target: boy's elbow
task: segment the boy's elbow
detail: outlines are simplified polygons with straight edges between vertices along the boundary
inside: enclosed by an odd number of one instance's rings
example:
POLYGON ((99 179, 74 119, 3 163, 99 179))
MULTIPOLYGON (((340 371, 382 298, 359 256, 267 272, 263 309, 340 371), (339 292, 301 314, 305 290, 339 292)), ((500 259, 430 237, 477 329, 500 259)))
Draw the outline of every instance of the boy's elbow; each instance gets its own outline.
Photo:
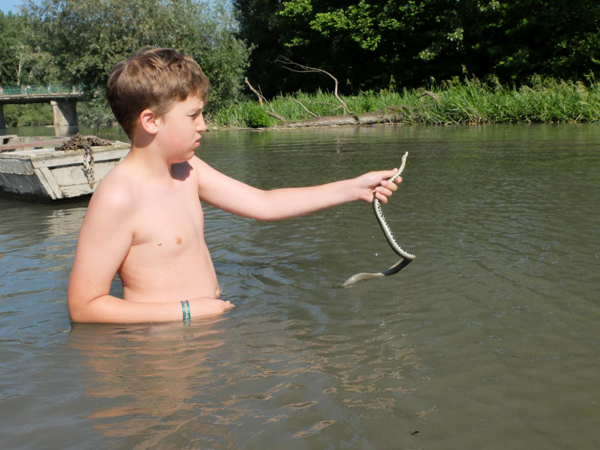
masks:
POLYGON ((71 321, 77 323, 87 323, 94 322, 93 317, 91 317, 90 304, 94 299, 87 299, 80 295, 70 290, 68 293, 67 302, 68 311, 69 315, 71 321))
POLYGON ((82 315, 77 312, 70 309, 69 310, 69 317, 71 322, 78 323, 84 323, 86 322, 82 315))
POLYGON ((82 323, 87 321, 86 319, 85 308, 80 301, 76 301, 70 294, 67 301, 67 303, 69 316, 71 321, 78 323, 82 323))

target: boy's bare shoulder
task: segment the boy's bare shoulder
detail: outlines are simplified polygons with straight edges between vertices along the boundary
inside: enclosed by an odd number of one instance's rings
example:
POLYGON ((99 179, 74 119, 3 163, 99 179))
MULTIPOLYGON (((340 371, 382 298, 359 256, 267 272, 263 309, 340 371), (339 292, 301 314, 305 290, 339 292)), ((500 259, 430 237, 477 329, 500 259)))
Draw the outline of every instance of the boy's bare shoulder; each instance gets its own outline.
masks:
POLYGON ((208 164, 196 156, 194 156, 187 162, 195 169, 199 169, 201 170, 205 168, 205 167, 209 167, 208 164))
POLYGON ((96 208, 100 207, 108 212, 123 213, 130 212, 135 204, 135 187, 131 180, 127 175, 127 171, 118 165, 105 176, 98 186, 90 202, 90 207, 96 208))
POLYGON ((219 172, 204 161, 196 156, 189 160, 189 163, 193 168, 196 171, 199 182, 202 183, 212 179, 211 177, 219 173, 219 172))

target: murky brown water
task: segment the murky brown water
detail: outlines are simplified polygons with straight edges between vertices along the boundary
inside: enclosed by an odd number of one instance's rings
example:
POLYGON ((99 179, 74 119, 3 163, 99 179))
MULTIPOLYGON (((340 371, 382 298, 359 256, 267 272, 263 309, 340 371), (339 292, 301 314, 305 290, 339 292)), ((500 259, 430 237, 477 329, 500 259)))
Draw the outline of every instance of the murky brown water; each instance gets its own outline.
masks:
POLYGON ((0 199, 0 441, 3 448, 76 448, 411 449, 589 449, 600 448, 600 274, 600 127, 592 126, 498 126, 459 128, 405 127, 353 128, 256 133, 226 132, 207 134, 199 154, 224 173, 263 188, 312 184, 358 175, 364 171, 396 166, 405 150, 410 151, 402 187, 383 210, 401 246, 417 255, 417 260, 395 277, 366 282, 346 290, 334 287, 359 270, 384 270, 398 259, 385 242, 368 204, 352 204, 286 222, 260 224, 207 207, 207 239, 224 292, 238 306, 221 319, 205 323, 131 326, 71 325, 67 317, 65 294, 77 233, 85 211, 85 202, 43 206, 0 199))

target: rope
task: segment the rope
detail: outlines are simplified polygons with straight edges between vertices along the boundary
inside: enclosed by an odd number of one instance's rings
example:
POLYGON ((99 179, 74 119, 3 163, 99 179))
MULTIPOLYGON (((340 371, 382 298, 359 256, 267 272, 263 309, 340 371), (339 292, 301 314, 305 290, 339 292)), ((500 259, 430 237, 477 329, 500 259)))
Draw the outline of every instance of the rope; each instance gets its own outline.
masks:
POLYGON ((86 142, 82 142, 83 148, 84 148, 83 165, 84 172, 86 176, 89 185, 91 189, 94 189, 95 181, 95 174, 94 165, 95 161, 94 158, 94 154, 91 146, 86 142))

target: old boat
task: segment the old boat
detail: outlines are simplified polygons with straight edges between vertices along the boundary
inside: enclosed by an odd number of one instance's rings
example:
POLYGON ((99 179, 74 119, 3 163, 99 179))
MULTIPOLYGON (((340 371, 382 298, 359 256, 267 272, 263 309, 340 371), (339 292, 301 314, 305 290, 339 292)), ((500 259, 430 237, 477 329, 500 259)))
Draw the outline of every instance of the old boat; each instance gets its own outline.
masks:
POLYGON ((79 197, 92 194, 100 180, 129 152, 130 144, 117 141, 104 141, 92 136, 84 137, 77 135, 66 142, 66 139, 31 142, 17 142, 0 145, 0 195, 43 202, 79 197), (63 146, 54 147, 62 142, 63 146))

